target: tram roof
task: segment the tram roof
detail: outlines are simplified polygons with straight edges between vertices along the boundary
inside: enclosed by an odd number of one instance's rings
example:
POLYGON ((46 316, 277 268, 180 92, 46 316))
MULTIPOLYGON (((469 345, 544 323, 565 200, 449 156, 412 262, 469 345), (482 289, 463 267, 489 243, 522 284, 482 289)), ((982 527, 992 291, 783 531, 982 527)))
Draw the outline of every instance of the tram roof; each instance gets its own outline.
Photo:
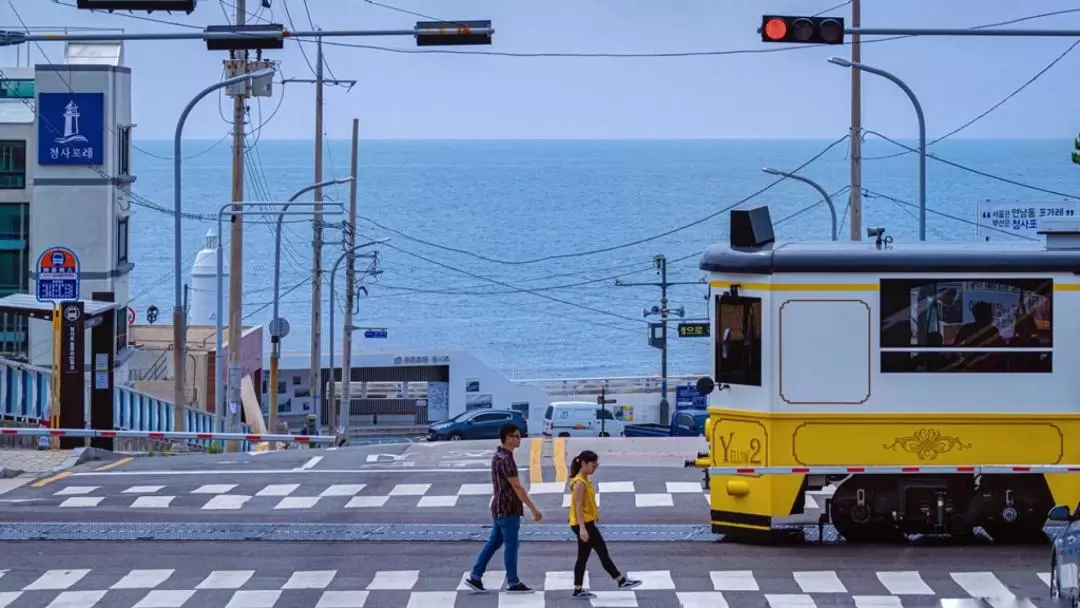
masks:
POLYGON ((727 244, 710 246, 703 254, 698 267, 705 271, 756 274, 797 273, 960 273, 1021 272, 1025 273, 1068 272, 1080 274, 1080 249, 1048 249, 1043 241, 1013 242, 894 242, 878 248, 872 240, 868 242, 837 241, 769 243, 756 248, 733 247, 727 244))

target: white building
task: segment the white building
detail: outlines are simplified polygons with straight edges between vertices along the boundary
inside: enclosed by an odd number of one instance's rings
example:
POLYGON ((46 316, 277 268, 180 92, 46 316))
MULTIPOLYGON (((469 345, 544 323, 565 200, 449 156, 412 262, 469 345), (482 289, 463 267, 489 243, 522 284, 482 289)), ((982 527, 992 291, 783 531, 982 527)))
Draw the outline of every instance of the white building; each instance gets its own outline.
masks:
MULTIPOLYGON (((131 69, 124 66, 122 42, 102 43, 67 43, 64 64, 17 68, 0 68, 0 296, 18 292, 35 294, 39 255, 51 247, 67 247, 79 257, 80 299, 107 299, 104 293, 111 292, 114 301, 123 303, 129 300, 129 276, 134 266, 129 258, 130 185, 136 180, 131 170, 131 69)), ((24 359, 45 367, 50 364, 52 326, 44 321, 29 322, 16 319, 4 319, 0 314, 0 356, 24 359)), ((118 345, 126 345, 127 322, 125 306, 117 311, 118 345)))

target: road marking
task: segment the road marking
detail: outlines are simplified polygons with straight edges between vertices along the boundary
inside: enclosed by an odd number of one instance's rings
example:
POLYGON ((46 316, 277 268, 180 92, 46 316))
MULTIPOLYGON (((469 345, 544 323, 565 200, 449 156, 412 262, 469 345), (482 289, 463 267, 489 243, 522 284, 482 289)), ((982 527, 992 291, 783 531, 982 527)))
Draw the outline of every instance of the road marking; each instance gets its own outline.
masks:
POLYGON ((530 483, 539 483, 543 481, 542 463, 543 447, 543 438, 535 437, 531 439, 530 446, 529 467, 530 483))
POLYGON ((175 496, 157 495, 150 495, 148 496, 139 496, 130 506, 130 508, 168 508, 175 496))
POLYGON ((555 481, 560 482, 566 482, 568 475, 566 461, 565 438, 555 438, 553 441, 553 457, 555 469, 555 481))
POLYGON ((759 591, 759 587, 752 571, 711 571, 710 576, 715 591, 759 591))
POLYGON ((794 572, 794 577, 798 585, 804 593, 846 593, 847 589, 842 583, 834 571, 807 571, 805 572, 794 572))
POLYGON ((313 457, 301 466, 296 469, 298 470, 309 470, 315 467, 323 458, 321 455, 317 457, 313 457))
POLYGON ((419 570, 399 571, 381 571, 376 571, 373 581, 367 586, 367 590, 411 590, 418 581, 419 575, 419 570))
POLYGON ((967 592, 971 597, 992 600, 1012 600, 1016 598, 1000 580, 992 572, 965 572, 961 573, 950 573, 951 578, 967 592))
POLYGON ((194 588, 199 589, 231 589, 235 590, 241 587, 254 575, 255 571, 251 570, 221 571, 214 570, 201 582, 194 588))
POLYGON ((730 608, 723 596, 722 592, 677 592, 678 599, 682 608, 730 608))
MULTIPOLYGON (((98 473, 91 471, 67 474, 76 477, 89 477, 93 476, 110 477, 144 476, 221 475, 228 475, 247 476, 261 474, 281 475, 288 474, 362 474, 366 473, 387 474, 468 473, 484 474, 490 476, 490 468, 486 467, 464 468, 427 468, 373 467, 358 469, 243 469, 219 470, 193 470, 115 471, 98 473)), ((519 471, 531 471, 531 467, 519 467, 519 471)), ((43 481, 56 481, 51 479, 43 481)))
POLYGON ((133 608, 147 608, 163 606, 182 606, 196 592, 193 590, 152 590, 133 608))
POLYGON ((288 581, 283 585, 282 589, 326 589, 331 583, 337 573, 336 569, 326 571, 298 571, 293 573, 288 581))
POLYGON ((96 468, 96 470, 100 471, 113 469, 121 466, 133 460, 133 457, 126 457, 116 461, 96 468))
POLYGON ((30 485, 33 488, 40 488, 51 483, 65 478, 72 475, 72 471, 64 471, 57 474, 37 481, 30 485))
POLYGON ((896 571, 892 572, 876 572, 877 577, 884 587, 888 590, 891 595, 934 595, 934 591, 922 579, 919 571, 896 571))
POLYGON ((58 507, 73 508, 71 507, 79 508, 96 507, 106 498, 102 496, 95 497, 77 496, 65 499, 58 507))
POLYGON ((155 588, 169 578, 176 571, 172 569, 160 569, 156 570, 132 570, 119 581, 110 587, 112 589, 151 589, 155 588))
POLYGON ((90 573, 90 569, 78 569, 76 570, 49 570, 44 573, 36 580, 22 589, 23 591, 42 590, 64 590, 69 588, 90 573))
POLYGON ((251 496, 241 495, 218 494, 211 499, 202 507, 202 510, 236 510, 241 509, 246 502, 250 500, 251 496))

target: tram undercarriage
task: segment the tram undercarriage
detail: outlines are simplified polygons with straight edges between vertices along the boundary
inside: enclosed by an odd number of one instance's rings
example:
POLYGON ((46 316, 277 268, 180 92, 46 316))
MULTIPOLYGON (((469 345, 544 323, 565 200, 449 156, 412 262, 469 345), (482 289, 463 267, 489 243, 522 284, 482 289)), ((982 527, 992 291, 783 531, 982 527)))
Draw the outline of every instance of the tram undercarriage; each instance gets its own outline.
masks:
MULTIPOLYGON (((973 536, 977 527, 981 527, 995 542, 1011 544, 1043 543, 1047 539, 1043 531, 1048 511, 1054 506, 1051 493, 1042 475, 880 475, 867 474, 831 478, 837 487, 833 497, 826 499, 819 523, 833 525, 840 536, 850 543, 883 543, 904 541, 906 535, 946 535, 959 540, 973 536)), ((823 483, 816 488, 804 482, 804 489, 821 489, 823 483)), ((792 511, 803 512, 803 506, 798 503, 792 511)), ((802 504, 804 494, 800 492, 798 502, 802 504)))

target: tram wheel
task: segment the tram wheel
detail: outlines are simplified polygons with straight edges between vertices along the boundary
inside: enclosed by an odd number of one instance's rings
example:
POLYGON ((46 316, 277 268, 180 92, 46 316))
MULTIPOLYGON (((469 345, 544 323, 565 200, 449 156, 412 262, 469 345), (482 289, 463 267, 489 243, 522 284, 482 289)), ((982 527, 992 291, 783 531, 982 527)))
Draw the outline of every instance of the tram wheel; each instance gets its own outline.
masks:
POLYGON ((862 480, 855 478, 839 485, 830 502, 830 519, 839 534, 849 543, 891 543, 902 542, 905 538, 892 518, 890 506, 881 484, 871 480, 862 480), (859 504, 860 490, 863 496, 863 504, 859 504))
POLYGON ((981 487, 998 492, 1003 497, 1008 489, 1013 499, 1012 507, 1004 508, 996 504, 994 509, 1001 509, 1002 514, 982 524, 983 529, 996 543, 1007 544, 1043 544, 1049 541, 1044 531, 1046 514, 1053 505, 1048 488, 1041 476, 1025 476, 1025 479, 1013 479, 989 478, 984 480, 981 487))

